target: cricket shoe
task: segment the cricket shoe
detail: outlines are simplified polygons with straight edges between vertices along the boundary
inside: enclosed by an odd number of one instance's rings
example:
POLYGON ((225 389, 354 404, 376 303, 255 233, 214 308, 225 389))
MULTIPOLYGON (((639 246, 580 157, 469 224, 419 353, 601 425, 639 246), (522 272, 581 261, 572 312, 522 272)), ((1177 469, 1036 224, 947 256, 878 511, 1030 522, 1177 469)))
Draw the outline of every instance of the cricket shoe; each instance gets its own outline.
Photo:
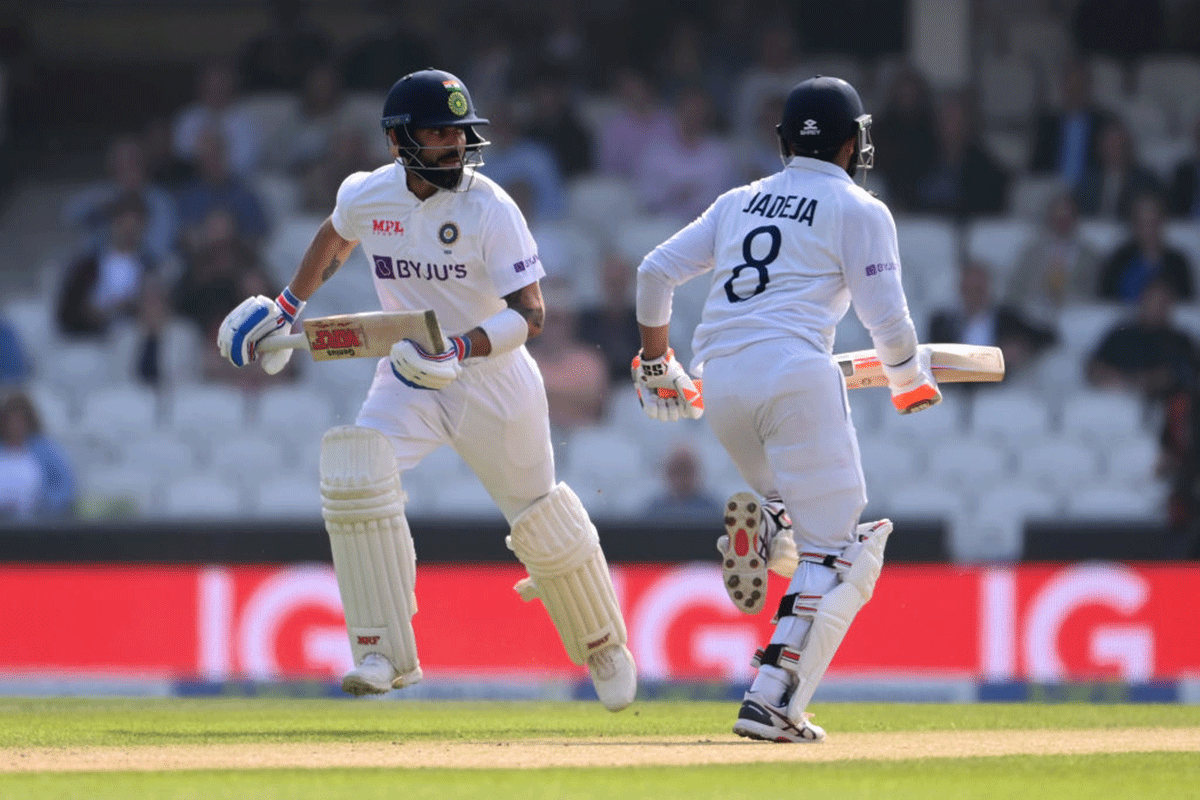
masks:
POLYGON ((726 533, 719 537, 717 547, 722 556, 722 576, 724 585, 731 600, 744 614, 758 614, 766 603, 768 569, 789 578, 795 571, 799 560, 790 521, 782 502, 775 500, 761 501, 753 492, 741 492, 730 497, 726 504, 724 521, 726 533))
POLYGON ((587 666, 599 700, 606 709, 614 712, 622 710, 632 703, 636 695, 637 683, 636 667, 631 652, 624 644, 607 647, 591 655, 587 660, 587 666))
POLYGON ((385 693, 391 690, 419 682, 422 678, 421 667, 401 676, 390 661, 380 653, 368 653, 360 664, 346 674, 342 682, 342 690, 354 696, 385 693))
POLYGON ((789 719, 786 713, 786 708, 777 707, 760 699, 745 699, 739 711, 738 718, 733 727, 733 731, 740 736, 757 740, 784 743, 811 743, 824 741, 826 734, 824 729, 810 722, 811 714, 804 712, 802 725, 798 726, 789 719))

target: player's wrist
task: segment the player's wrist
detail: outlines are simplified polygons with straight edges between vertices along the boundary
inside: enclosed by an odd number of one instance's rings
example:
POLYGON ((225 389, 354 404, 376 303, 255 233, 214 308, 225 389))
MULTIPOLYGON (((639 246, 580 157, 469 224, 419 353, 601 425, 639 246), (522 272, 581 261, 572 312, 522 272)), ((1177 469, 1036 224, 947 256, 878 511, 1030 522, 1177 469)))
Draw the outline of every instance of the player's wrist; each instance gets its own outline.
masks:
POLYGON ((472 343, 470 338, 465 335, 460 336, 454 336, 450 338, 450 347, 455 353, 457 360, 461 361, 470 357, 472 348, 472 343))
POLYGON ((290 287, 285 286, 275 300, 275 302, 287 324, 293 323, 300 314, 307 303, 300 299, 291 291, 290 287))

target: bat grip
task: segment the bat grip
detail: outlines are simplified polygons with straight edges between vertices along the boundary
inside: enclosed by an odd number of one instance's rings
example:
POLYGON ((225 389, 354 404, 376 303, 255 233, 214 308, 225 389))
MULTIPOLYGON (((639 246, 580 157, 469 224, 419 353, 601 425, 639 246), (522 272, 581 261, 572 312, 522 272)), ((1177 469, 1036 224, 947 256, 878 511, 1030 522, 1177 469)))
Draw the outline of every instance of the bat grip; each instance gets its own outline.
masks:
POLYGON ((256 349, 259 353, 266 352, 273 352, 286 349, 307 349, 308 345, 305 333, 294 333, 276 336, 268 336, 257 344, 256 349))

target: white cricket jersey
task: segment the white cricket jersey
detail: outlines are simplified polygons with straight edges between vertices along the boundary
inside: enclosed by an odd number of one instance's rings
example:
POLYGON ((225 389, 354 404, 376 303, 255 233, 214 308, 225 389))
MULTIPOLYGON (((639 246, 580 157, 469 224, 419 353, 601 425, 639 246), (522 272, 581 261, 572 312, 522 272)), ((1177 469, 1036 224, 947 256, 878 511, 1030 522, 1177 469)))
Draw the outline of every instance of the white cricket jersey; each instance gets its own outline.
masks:
POLYGON ((713 282, 694 333, 692 369, 699 374, 706 360, 738 351, 749 344, 777 337, 797 337, 826 355, 832 352, 835 328, 852 303, 876 345, 891 353, 907 351, 899 360, 910 357, 917 342, 900 279, 900 264, 894 219, 885 205, 856 184, 839 165, 797 156, 782 171, 721 195, 702 215, 646 256, 639 269, 638 322, 655 327, 669 322, 670 302, 654 302, 683 282, 711 270, 713 282))
POLYGON ((513 200, 493 181, 476 172, 466 190, 456 192, 440 190, 422 202, 407 187, 404 167, 393 162, 371 172, 353 173, 342 182, 331 218, 332 226, 343 239, 359 241, 373 268, 375 286, 383 311, 434 309, 445 334, 460 335, 507 307, 503 297, 545 276, 528 224, 513 200))

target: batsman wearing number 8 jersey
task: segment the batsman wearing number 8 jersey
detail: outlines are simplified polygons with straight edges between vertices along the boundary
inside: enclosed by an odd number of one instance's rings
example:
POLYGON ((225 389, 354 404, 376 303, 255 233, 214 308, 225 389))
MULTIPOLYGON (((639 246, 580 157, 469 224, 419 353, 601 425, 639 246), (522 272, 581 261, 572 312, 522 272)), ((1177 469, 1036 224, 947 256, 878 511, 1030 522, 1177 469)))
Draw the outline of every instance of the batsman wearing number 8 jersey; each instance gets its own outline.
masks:
MULTIPOLYGON (((372 267, 377 294, 384 311, 432 309, 451 338, 444 352, 428 352, 413 340, 400 340, 382 360, 354 425, 334 428, 323 437, 320 463, 322 503, 355 666, 343 679, 343 690, 353 694, 382 693, 422 679, 411 619, 416 612, 414 543, 405 516, 401 476, 442 444, 452 446, 479 478, 512 527, 506 542, 529 572, 515 587, 524 599, 540 598, 573 662, 588 668, 600 702, 614 712, 629 706, 636 694, 636 674, 623 619, 597 532, 576 494, 555 476, 543 379, 523 343, 542 329, 545 311, 538 281, 544 274, 533 238, 517 205, 499 186, 477 171, 485 142, 476 129, 488 122, 477 115, 466 87, 451 73, 429 69, 406 75, 392 86, 383 105, 382 126, 396 161, 371 172, 352 173, 341 185, 333 212, 318 229, 290 283, 276 299, 250 297, 228 315, 217 337, 221 352, 238 367, 257 360, 272 374, 283 367, 291 349, 259 353, 264 338, 285 335, 308 299, 361 243, 372 267)), ((471 615, 474 598, 461 598, 462 615, 471 615)), ((462 648, 478 648, 479 643, 463 640, 462 648)))
POLYGON ((779 742, 816 742, 826 738, 806 708, 855 615, 871 597, 892 525, 888 520, 858 524, 867 494, 843 376, 832 355, 835 328, 852 302, 881 359, 896 410, 906 414, 933 406, 942 399, 926 355, 921 355, 901 283, 896 229, 888 208, 852 179, 873 164, 870 121, 854 88, 842 79, 818 76, 800 83, 788 94, 778 129, 784 169, 722 195, 700 217, 648 254, 637 271, 637 311, 642 347, 632 367, 642 406, 652 418, 667 420, 704 415, 753 492, 735 493, 725 507, 725 534, 718 540, 726 591, 745 613, 759 613, 765 604, 768 568, 791 578, 770 641, 751 661, 759 669, 738 713, 733 731, 744 737, 779 742), (671 302, 676 285, 709 272, 713 280, 693 340, 693 373, 703 375, 703 396, 668 347, 671 302))

